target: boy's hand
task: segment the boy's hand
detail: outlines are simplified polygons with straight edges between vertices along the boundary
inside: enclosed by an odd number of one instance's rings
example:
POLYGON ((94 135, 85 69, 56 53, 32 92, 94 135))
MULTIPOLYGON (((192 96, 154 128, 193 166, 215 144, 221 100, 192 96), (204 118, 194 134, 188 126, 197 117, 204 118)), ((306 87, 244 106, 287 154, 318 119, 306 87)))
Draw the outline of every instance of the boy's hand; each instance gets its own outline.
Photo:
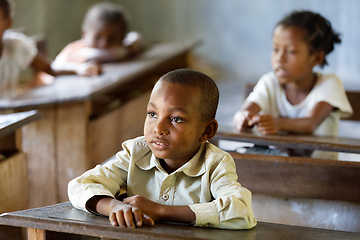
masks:
POLYGON ((241 131, 249 131, 253 126, 249 121, 251 120, 254 115, 252 112, 246 110, 244 111, 239 111, 234 115, 233 122, 236 129, 236 130, 241 131))
POLYGON ((126 227, 133 228, 142 226, 143 223, 148 226, 152 226, 154 225, 154 221, 148 216, 143 213, 138 207, 130 205, 115 199, 112 199, 110 205, 112 208, 111 213, 110 211, 109 217, 110 223, 114 226, 126 227))
POLYGON ((100 74, 102 70, 102 68, 100 64, 96 62, 84 62, 86 63, 79 64, 78 68, 76 70, 76 74, 82 76, 95 76, 100 74))
POLYGON ((266 114, 262 115, 256 114, 248 122, 250 126, 256 125, 257 130, 261 132, 263 134, 277 134, 278 132, 278 128, 276 120, 271 116, 272 115, 266 114))
POLYGON ((138 195, 130 197, 124 199, 123 202, 132 206, 136 207, 142 211, 144 213, 150 217, 156 222, 162 221, 161 220, 161 215, 164 205, 157 203, 154 202, 142 196, 138 195))

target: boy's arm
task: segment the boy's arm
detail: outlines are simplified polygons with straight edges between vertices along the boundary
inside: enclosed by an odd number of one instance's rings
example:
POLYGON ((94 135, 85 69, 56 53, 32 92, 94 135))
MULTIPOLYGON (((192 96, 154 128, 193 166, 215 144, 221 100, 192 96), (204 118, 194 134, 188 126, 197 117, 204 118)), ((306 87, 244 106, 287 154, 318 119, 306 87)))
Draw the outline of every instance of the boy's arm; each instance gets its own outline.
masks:
POLYGON ((305 118, 292 119, 288 118, 274 118, 269 115, 257 115, 253 116, 249 123, 256 126, 258 130, 264 134, 275 134, 279 131, 285 131, 290 132, 310 134, 314 132, 317 127, 327 118, 333 109, 331 105, 325 102, 318 102, 314 107, 308 114, 305 118))
POLYGON ((253 125, 249 124, 249 122, 255 114, 259 113, 261 109, 260 108, 256 103, 246 101, 241 108, 241 109, 236 112, 233 118, 233 123, 237 131, 246 131, 253 127, 253 125))
POLYGON ((196 219, 195 213, 191 209, 189 206, 175 206, 163 205, 152 201, 142 196, 136 194, 136 196, 125 198, 123 202, 139 208, 141 211, 150 217, 156 222, 162 222, 166 221, 170 222, 193 223, 196 219))

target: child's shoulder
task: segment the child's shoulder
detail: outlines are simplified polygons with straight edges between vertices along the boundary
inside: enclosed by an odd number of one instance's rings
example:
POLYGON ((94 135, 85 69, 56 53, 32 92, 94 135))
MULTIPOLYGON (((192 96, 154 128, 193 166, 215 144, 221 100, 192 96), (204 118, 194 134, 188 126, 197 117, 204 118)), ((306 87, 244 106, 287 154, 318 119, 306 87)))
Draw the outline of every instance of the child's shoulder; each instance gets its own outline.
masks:
POLYGON ((230 164, 234 163, 234 161, 231 155, 227 152, 219 148, 213 144, 209 142, 206 142, 205 145, 205 152, 204 157, 205 162, 208 166, 208 164, 214 165, 212 164, 226 163, 230 163, 230 164))
POLYGON ((30 37, 20 32, 13 31, 11 30, 6 30, 3 36, 3 41, 5 45, 10 46, 15 46, 19 44, 33 45, 35 48, 35 41, 30 37))

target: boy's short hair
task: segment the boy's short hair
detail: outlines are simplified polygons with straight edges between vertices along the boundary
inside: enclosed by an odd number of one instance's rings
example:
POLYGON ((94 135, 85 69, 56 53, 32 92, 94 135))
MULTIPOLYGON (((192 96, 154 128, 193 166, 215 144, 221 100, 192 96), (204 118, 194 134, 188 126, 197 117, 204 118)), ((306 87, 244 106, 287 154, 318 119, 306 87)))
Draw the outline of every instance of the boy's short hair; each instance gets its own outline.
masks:
POLYGON ((92 6, 88 11, 83 22, 82 29, 84 31, 88 30, 90 28, 96 23, 100 21, 102 21, 108 24, 115 24, 120 27, 118 29, 124 32, 124 35, 127 31, 127 23, 125 15, 126 15, 122 6, 108 2, 102 2, 92 6))
POLYGON ((0 0, 0 8, 2 12, 3 10, 4 17, 7 18, 13 18, 14 12, 14 8, 15 4, 13 0, 0 0))
POLYGON ((201 113, 202 118, 203 122, 215 118, 219 100, 219 92, 218 88, 216 84, 210 77, 203 73, 188 69, 179 69, 170 72, 162 76, 160 79, 165 82, 173 84, 177 84, 184 87, 197 88, 200 92, 200 102, 198 107, 201 113))

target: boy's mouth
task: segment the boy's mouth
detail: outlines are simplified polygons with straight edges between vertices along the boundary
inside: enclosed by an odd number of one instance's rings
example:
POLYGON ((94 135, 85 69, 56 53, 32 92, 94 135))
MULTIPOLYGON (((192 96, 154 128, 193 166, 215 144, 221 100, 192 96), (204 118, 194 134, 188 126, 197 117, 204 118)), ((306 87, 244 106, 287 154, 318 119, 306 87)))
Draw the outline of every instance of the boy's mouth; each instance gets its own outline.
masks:
POLYGON ((288 74, 288 71, 287 71, 282 68, 277 68, 275 72, 276 74, 276 76, 280 77, 284 77, 288 76, 289 72, 288 74))
POLYGON ((161 140, 157 139, 153 139, 151 142, 152 145, 158 148, 164 148, 169 146, 167 143, 161 140))

